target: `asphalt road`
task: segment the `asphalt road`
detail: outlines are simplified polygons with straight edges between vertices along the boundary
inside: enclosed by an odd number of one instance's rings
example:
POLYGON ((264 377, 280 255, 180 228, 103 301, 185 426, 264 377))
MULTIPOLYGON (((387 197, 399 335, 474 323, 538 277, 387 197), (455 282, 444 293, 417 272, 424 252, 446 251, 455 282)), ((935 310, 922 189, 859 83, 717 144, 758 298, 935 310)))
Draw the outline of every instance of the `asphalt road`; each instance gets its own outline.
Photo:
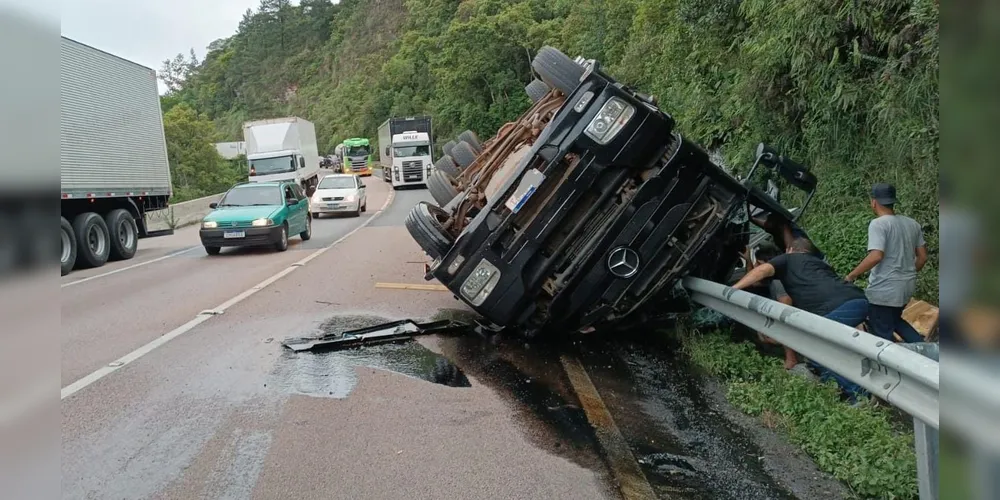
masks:
MULTIPOLYGON (((423 284, 424 256, 402 225, 411 206, 430 197, 425 189, 390 190, 376 175, 369 180, 369 212, 359 218, 324 218, 315 222, 312 241, 292 240, 288 251, 231 250, 210 258, 198 244, 196 227, 141 242, 137 258, 62 278, 62 489, 64 498, 294 498, 298 499, 421 498, 620 498, 622 460, 641 463, 639 479, 663 498, 836 498, 840 495, 821 481, 791 478, 760 465, 767 455, 712 412, 696 417, 707 405, 694 396, 674 362, 618 345, 527 346, 519 341, 475 334, 422 338, 417 342, 332 353, 292 353, 280 345, 284 338, 337 332, 393 319, 468 315, 468 311, 448 292, 384 288, 382 283, 423 284), (566 356, 578 356, 607 407, 583 400, 562 366, 566 356), (621 435, 628 456, 608 452, 603 436, 610 428, 621 435)), ((785 468, 803 465, 799 477, 819 474, 793 459, 785 468)))

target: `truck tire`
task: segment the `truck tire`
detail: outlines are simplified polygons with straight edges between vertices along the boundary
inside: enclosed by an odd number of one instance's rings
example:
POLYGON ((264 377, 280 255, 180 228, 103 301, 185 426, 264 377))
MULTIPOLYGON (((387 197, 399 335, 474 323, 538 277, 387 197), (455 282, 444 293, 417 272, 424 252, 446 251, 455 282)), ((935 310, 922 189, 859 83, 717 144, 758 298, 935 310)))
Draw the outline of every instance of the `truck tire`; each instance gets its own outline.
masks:
POLYGON ((109 260, 128 260, 135 256, 137 249, 138 231, 135 220, 131 213, 124 209, 114 209, 105 215, 104 219, 110 235, 110 247, 109 260))
POLYGON ((280 252, 286 251, 288 247, 288 227, 287 222, 281 226, 280 233, 278 241, 274 245, 276 250, 280 252))
POLYGON ((448 176, 445 172, 438 170, 434 170, 428 178, 427 184, 428 190, 439 206, 443 207, 455 197, 459 194, 452 185, 448 176))
POLYGON ((468 168, 475 160, 478 155, 470 144, 464 141, 461 141, 452 149, 452 156, 454 159, 456 164, 462 169, 468 168))
POLYGON ((442 148, 444 155, 446 155, 450 156, 451 154, 452 148, 457 144, 456 141, 448 141, 442 148))
POLYGON ((525 88, 527 94, 532 103, 536 103, 547 95, 551 89, 544 81, 537 79, 532 80, 525 88))
POLYGON ((564 94, 568 96, 576 89, 586 69, 560 51, 550 46, 543 46, 536 55, 532 62, 532 68, 541 78, 548 85, 559 90, 564 94))
POLYGON ((413 238, 432 259, 438 259, 445 255, 453 243, 451 237, 444 231, 440 218, 447 218, 448 214, 441 209, 426 202, 419 202, 410 212, 405 221, 406 228, 413 238))
POLYGON ((450 155, 445 155, 438 159, 435 165, 436 169, 445 173, 453 177, 457 177, 461 172, 453 159, 450 155))
POLYGON ((61 217, 61 231, 60 233, 62 246, 61 255, 61 275, 64 276, 71 272, 76 261, 77 255, 77 241, 71 224, 65 217, 61 217))
POLYGON ((72 225, 74 235, 77 241, 77 267, 101 267, 108 261, 111 246, 108 228, 103 218, 94 212, 86 212, 75 217, 72 225))
POLYGON ((474 132, 470 130, 466 130, 459 135, 458 138, 459 141, 468 143, 476 154, 477 156, 482 153, 482 145, 477 136, 474 132))

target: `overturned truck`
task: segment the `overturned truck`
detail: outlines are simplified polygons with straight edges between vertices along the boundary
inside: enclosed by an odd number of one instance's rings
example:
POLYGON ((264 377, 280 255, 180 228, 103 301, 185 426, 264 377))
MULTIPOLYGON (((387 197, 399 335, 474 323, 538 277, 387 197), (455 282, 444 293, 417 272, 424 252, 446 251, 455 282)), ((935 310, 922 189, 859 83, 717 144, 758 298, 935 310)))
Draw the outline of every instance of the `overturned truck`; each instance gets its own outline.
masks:
MULTIPOLYGON (((406 219, 407 230, 432 260, 425 279, 436 279, 495 326, 513 328, 530 337, 546 331, 574 331, 613 324, 657 311, 682 276, 691 275, 719 281, 733 270, 749 238, 750 213, 764 213, 792 223, 806 206, 797 207, 797 216, 752 182, 739 180, 711 160, 706 152, 677 133, 674 120, 656 106, 656 100, 614 81, 594 60, 572 59, 552 47, 542 47, 531 64, 539 77, 525 88, 534 103, 517 121, 504 125, 494 137, 482 143, 468 130, 447 145, 427 183, 437 205, 423 202, 414 207, 406 219)), ((762 144, 751 172, 762 166, 806 193, 810 199, 817 181, 809 171, 762 144)))

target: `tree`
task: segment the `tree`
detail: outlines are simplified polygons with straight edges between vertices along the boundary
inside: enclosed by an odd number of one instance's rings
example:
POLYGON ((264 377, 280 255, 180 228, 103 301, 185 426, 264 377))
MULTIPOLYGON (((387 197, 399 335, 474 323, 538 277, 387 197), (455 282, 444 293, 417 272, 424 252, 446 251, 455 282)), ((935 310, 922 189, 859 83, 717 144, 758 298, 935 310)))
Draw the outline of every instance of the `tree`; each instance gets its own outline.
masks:
POLYGON ((214 146, 216 135, 212 122, 201 116, 185 102, 172 107, 163 117, 169 163, 174 191, 173 203, 200 197, 224 191, 242 178, 242 173, 235 167, 230 165, 221 158, 214 146))

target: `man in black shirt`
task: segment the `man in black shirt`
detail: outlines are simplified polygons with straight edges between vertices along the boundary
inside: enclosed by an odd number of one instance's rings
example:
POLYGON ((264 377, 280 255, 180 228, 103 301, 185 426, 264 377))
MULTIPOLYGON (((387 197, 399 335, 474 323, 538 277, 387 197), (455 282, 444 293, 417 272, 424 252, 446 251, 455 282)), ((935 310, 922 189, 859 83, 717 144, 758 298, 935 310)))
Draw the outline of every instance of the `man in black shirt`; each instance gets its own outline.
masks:
MULTIPOLYGON (((868 304, 865 293, 859 288, 843 280, 826 262, 815 256, 815 250, 809 239, 797 238, 792 241, 786 253, 756 267, 734 285, 735 289, 745 289, 761 281, 772 277, 779 280, 790 297, 795 307, 854 328, 862 324, 866 318, 868 310, 868 304)), ((819 366, 822 375, 834 378, 847 393, 852 401, 863 389, 844 378, 819 366)))

